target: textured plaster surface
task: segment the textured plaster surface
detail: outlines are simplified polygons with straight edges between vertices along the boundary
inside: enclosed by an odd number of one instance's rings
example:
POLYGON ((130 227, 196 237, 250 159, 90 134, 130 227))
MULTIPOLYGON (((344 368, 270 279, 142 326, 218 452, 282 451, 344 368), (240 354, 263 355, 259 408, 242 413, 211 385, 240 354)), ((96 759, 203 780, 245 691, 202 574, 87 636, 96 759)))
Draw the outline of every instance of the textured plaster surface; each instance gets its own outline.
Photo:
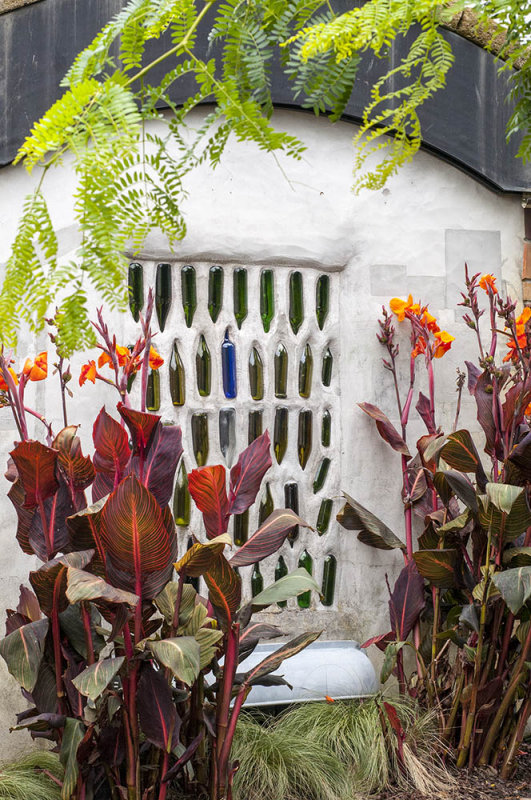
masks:
MULTIPOLYGON (((214 364, 213 385, 219 386, 219 347, 224 328, 228 323, 240 349, 238 383, 247 387, 245 354, 254 342, 262 349, 267 367, 266 386, 271 386, 272 344, 281 335, 292 341, 285 318, 279 317, 269 339, 261 332, 256 291, 252 284, 260 266, 278 266, 277 297, 285 300, 288 272, 297 267, 305 273, 307 309, 311 310, 313 285, 319 271, 331 271, 334 316, 324 331, 333 345, 335 378, 322 397, 317 394, 319 363, 314 364, 314 391, 309 405, 317 415, 325 401, 334 409, 333 462, 325 494, 334 497, 334 513, 340 508, 339 491, 346 490, 403 536, 399 456, 389 449, 356 404, 366 400, 377 404, 398 425, 393 389, 380 361, 382 353, 375 336, 382 303, 397 294, 419 296, 457 340, 450 354, 435 364, 440 426, 449 431, 455 412, 455 374, 466 358, 475 358, 474 341, 455 304, 464 261, 474 270, 494 271, 511 296, 520 299, 522 213, 518 197, 496 195, 452 167, 423 152, 379 192, 356 196, 351 192, 352 128, 289 112, 277 112, 276 123, 302 138, 309 147, 300 163, 280 158, 281 171, 273 158, 248 145, 232 144, 215 173, 202 167, 188 179, 189 197, 185 206, 189 234, 172 255, 162 236, 151 235, 141 255, 150 272, 158 261, 196 264, 199 278, 198 301, 204 303, 208 265, 226 263, 225 308, 214 330, 204 310, 198 309, 192 330, 184 328, 177 280, 171 316, 158 342, 166 358, 173 338, 192 340, 184 347, 190 360, 202 326, 208 325, 214 364), (230 273, 235 264, 249 266, 251 280, 248 318, 238 334, 233 323, 230 273)), ((332 609, 322 609, 316 596, 309 611, 298 612, 295 607, 266 615, 291 629, 323 629, 323 637, 363 639, 388 629, 385 573, 392 580, 402 565, 398 553, 373 550, 358 542, 355 533, 343 531, 334 520, 324 537, 308 532, 300 537, 313 556, 317 581, 321 580, 322 558, 331 551, 338 558, 336 601, 332 609)), ((15 516, 6 497, 0 497, 0 612, 16 603, 18 583, 26 579, 32 560, 20 554, 14 538, 15 516)), ((24 196, 33 183, 20 167, 8 167, 0 172, 0 264, 7 259, 24 196)), ((76 183, 68 163, 50 179, 50 202, 53 219, 60 229, 61 253, 68 258, 78 238, 68 198, 76 183)), ((111 411, 116 400, 102 385, 77 387, 70 408, 70 421, 80 421, 85 450, 90 451, 91 420, 104 402, 111 411)), ((4 730, 13 722, 13 710, 23 705, 2 663, 0 667, 0 724, 4 730)), ((36 386, 36 401, 59 428, 59 409, 53 378, 36 386)), ((188 450, 189 411, 174 412, 163 375, 162 418, 182 422, 188 450)), ((6 456, 16 436, 6 411, 0 411, 1 459, 6 456)), ((113 318, 118 342, 129 343, 133 330, 130 314, 113 318)), ((280 481, 300 475, 292 437, 280 481)), ((296 352, 307 340, 320 347, 319 331, 307 321, 297 338, 296 352)), ((239 446, 246 444, 245 413, 253 403, 237 400, 239 446)), ((46 342, 22 335, 20 354, 37 352, 46 342)), ((461 423, 477 426, 471 399, 464 395, 461 423)), ((271 425, 273 400, 270 387, 262 404, 265 425, 271 425)), ((317 500, 312 497, 302 499, 301 508, 314 524, 317 500)), ((424 432, 422 423, 412 411, 411 444, 424 432)), ((7 756, 20 746, 20 737, 7 739, 2 752, 7 756)), ((219 461, 216 430, 212 426, 211 464, 219 461)), ((220 389, 207 404, 211 415, 217 410, 220 389)), ((196 393, 190 394, 190 410, 202 406, 196 393)), ((265 584, 272 576, 273 564, 264 565, 265 584)), ((296 549, 288 551, 288 566, 295 567, 296 549)), ((296 374, 291 367, 292 396, 296 396, 296 374)), ((72 369, 76 377, 82 360, 76 357, 72 369)), ((408 348, 407 337, 400 332, 404 353, 408 348)), ((306 469, 311 476, 316 464, 312 461, 306 469)), ((195 465, 189 452, 186 466, 195 465)), ((292 366, 299 357, 290 353, 292 366)))

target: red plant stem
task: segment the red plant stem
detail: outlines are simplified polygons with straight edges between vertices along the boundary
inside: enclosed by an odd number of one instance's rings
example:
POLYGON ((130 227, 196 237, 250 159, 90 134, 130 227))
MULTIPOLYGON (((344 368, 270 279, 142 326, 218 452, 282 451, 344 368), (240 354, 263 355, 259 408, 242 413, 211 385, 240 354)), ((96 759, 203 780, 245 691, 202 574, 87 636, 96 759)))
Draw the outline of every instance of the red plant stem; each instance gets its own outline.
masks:
POLYGON ((24 405, 24 411, 27 412, 38 419, 47 429, 47 433, 46 435, 48 444, 50 447, 54 439, 54 436, 52 427, 43 416, 29 407, 24 405))
POLYGON ((251 688, 244 683, 241 687, 239 693, 235 699, 228 727, 224 744, 222 749, 221 758, 224 762, 228 761, 239 716, 243 704, 251 688))
POLYGON ((160 774, 160 779, 161 779, 159 791, 158 800, 165 800, 169 783, 170 782, 164 782, 163 779, 166 774, 168 770, 169 760, 169 754, 166 750, 164 753, 162 766, 160 774))
POLYGON ((221 693, 218 703, 216 748, 215 755, 217 778, 217 786, 213 787, 215 800, 218 800, 217 793, 223 798, 228 777, 228 758, 230 749, 224 748, 229 722, 230 704, 234 679, 238 661, 239 641, 239 623, 235 623, 228 629, 221 693))
POLYGON ((17 396, 17 407, 24 440, 29 439, 24 407, 24 395, 26 380, 26 376, 22 375, 20 381, 17 394, 16 389, 14 395, 17 396))
POLYGON ((90 665, 94 664, 95 660, 94 649, 92 637, 90 613, 85 602, 81 602, 81 610, 86 642, 88 659, 89 666, 90 665))

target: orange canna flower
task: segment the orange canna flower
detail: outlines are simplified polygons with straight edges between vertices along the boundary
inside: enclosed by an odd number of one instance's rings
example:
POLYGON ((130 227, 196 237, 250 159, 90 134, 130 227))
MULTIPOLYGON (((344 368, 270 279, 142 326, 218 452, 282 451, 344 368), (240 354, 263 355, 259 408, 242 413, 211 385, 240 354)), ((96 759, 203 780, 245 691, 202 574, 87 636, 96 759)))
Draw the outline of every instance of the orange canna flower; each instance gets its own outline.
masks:
POLYGON ((430 332, 435 333, 439 332, 439 327, 438 327, 436 318, 428 312, 426 307, 423 312, 421 322, 427 327, 430 332))
POLYGON ((86 364, 82 366, 81 371, 79 378, 79 385, 81 386, 88 380, 95 384, 96 375, 97 375, 95 360, 91 360, 86 364))
POLYGON ((507 362, 511 360, 516 361, 518 358, 518 349, 523 350, 527 347, 527 339, 526 326, 531 317, 531 308, 525 307, 520 315, 515 319, 516 327, 517 341, 511 338, 507 344, 509 351, 502 361, 507 362))
POLYGON ((128 347, 124 346, 116 345, 116 353, 118 357, 118 362, 120 367, 126 366, 130 360, 131 356, 131 353, 128 347))
POLYGON ((433 352, 433 356, 436 358, 440 358, 451 348, 451 344, 455 339, 455 337, 445 331, 439 331, 435 333, 435 346, 433 352))
POLYGON ((155 370, 160 368, 164 364, 164 360, 155 349, 153 346, 151 346, 149 356, 149 366, 155 370))
POLYGON ((112 360, 109 354, 105 351, 103 351, 99 356, 97 364, 98 368, 100 368, 107 364, 112 368, 112 360))
POLYGON ((45 351, 37 356, 34 361, 28 358, 26 360, 23 369, 23 373, 30 381, 39 381, 45 379, 48 373, 48 367, 47 352, 45 351))
POLYGON ((418 355, 426 353, 426 342, 423 336, 419 336, 411 353, 411 358, 415 359, 418 355))
POLYGON ((485 274, 481 276, 479 281, 479 285, 487 294, 490 286, 493 295, 498 293, 497 289, 495 285, 496 278, 491 274, 485 274))
POLYGON ((325 695, 325 698, 328 703, 334 703, 335 701, 331 696, 327 695, 325 695))
POLYGON ((528 417, 531 416, 531 403, 529 403, 526 408, 524 412, 524 415, 528 417))
MULTIPOLYGON (((0 390, 4 391, 8 391, 8 387, 1 370, 0 372, 0 390)), ((8 369, 10 374, 14 381, 15 385, 18 385, 19 381, 18 382, 18 377, 14 371, 10 366, 8 369)))
POLYGON ((413 302, 412 295, 409 295, 407 301, 402 300, 399 298, 392 298, 389 304, 392 312, 396 314, 397 318, 400 322, 404 320, 406 311, 409 310, 413 302))

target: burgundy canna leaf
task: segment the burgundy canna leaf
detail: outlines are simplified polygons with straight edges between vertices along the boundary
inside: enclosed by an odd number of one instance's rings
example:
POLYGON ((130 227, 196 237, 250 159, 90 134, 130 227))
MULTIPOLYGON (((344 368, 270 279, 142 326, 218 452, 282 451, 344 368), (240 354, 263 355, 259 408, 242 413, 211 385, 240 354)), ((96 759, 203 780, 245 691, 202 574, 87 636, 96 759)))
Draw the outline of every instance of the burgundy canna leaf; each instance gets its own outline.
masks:
POLYGON ((17 606, 17 612, 24 615, 29 621, 35 621, 41 618, 41 609, 36 595, 29 589, 21 584, 20 589, 19 602, 17 606))
POLYGON ((434 424, 429 398, 425 396, 422 392, 420 392, 418 401, 416 407, 415 407, 419 415, 424 422, 427 428, 429 434, 436 434, 436 428, 434 424))
POLYGON ((425 608, 424 587, 424 579, 420 574, 414 561, 410 561, 402 570, 394 586, 389 602, 389 610, 391 625, 398 641, 405 641, 413 628, 421 612, 425 608))
POLYGON ((241 514, 251 506, 255 499, 263 477, 271 465, 270 446, 270 439, 267 431, 256 439, 241 453, 237 463, 231 470, 230 476, 229 509, 231 514, 241 514))
POLYGON ((276 509, 265 521, 257 531, 244 543, 230 560, 231 566, 236 567, 247 566, 259 562, 278 550, 294 526, 311 527, 290 509, 276 509))
POLYGON ((55 493, 58 488, 58 482, 55 473, 58 453, 51 448, 47 447, 36 441, 23 441, 18 444, 10 454, 14 461, 25 493, 24 508, 33 508, 55 493))
POLYGON ((361 644, 361 648, 365 649, 374 644, 383 652, 385 652, 387 646, 390 642, 394 641, 395 637, 393 631, 389 631, 389 632, 372 637, 361 644))
POLYGON ((149 742, 164 751, 170 751, 178 745, 181 722, 172 699, 171 689, 162 672, 154 669, 149 663, 145 663, 142 670, 138 687, 138 710, 141 728, 149 742))
POLYGON ((209 590, 209 599, 221 621, 222 627, 226 630, 231 626, 233 616, 239 606, 241 598, 241 579, 221 552, 204 576, 205 581, 209 590))
MULTIPOLYGON (((34 511, 24 507, 25 495, 21 480, 17 478, 11 487, 7 495, 16 510, 18 520, 16 538, 23 552, 29 555, 34 555, 35 552, 29 541, 29 534, 34 513, 34 511)), ((46 555, 46 549, 44 546, 44 558, 40 559, 45 561, 46 555)))
POLYGON ((226 471, 222 465, 193 470, 188 476, 188 489, 198 509, 202 512, 206 531, 208 539, 212 539, 226 532, 229 518, 229 504, 226 491, 226 471))
POLYGON ((113 472, 124 470, 130 456, 127 433, 121 424, 107 413, 105 407, 102 407, 93 425, 93 440, 96 452, 94 456, 94 464, 97 471, 113 472))
MULTIPOLYGON (((183 451, 182 444, 182 433, 180 427, 173 425, 160 425, 156 427, 144 468, 143 483, 153 495, 161 507, 167 505, 171 498, 173 488, 175 472, 183 451)), ((135 472, 138 468, 138 459, 135 457, 135 472)))
POLYGON ((95 477, 95 469, 89 456, 83 456, 80 441, 76 434, 78 426, 69 426, 60 431, 51 446, 59 452, 58 459, 59 469, 73 496, 84 491, 93 481, 95 477))
POLYGON ((137 593, 139 583, 144 588, 142 592, 147 597, 146 580, 153 574, 149 592, 154 591, 158 594, 171 575, 175 553, 176 538, 173 522, 168 507, 162 510, 153 496, 139 481, 135 476, 129 476, 123 480, 116 490, 109 497, 102 511, 100 535, 108 557, 108 568, 113 570, 113 580, 118 587, 137 593))
POLYGON ((151 413, 141 412, 128 408, 122 403, 118 403, 117 408, 120 414, 128 427, 131 434, 134 455, 146 456, 151 445, 157 428, 160 423, 160 417, 151 413))
POLYGON ((357 404, 363 411, 374 420, 381 437, 396 451, 409 458, 411 457, 407 444, 387 417, 378 407, 370 403, 365 402, 357 404))

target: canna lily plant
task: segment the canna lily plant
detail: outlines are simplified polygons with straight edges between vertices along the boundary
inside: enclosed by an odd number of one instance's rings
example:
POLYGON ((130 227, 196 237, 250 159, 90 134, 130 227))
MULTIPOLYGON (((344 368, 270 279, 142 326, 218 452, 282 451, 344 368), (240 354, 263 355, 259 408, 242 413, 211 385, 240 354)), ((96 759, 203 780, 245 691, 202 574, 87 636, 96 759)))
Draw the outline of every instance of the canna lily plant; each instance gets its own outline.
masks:
POLYGON ((374 548, 400 551, 405 564, 389 594, 390 629, 364 643, 383 650, 382 683, 394 674, 403 693, 408 692, 437 711, 442 734, 455 753, 458 767, 491 764, 509 778, 531 713, 531 512, 529 502, 531 474, 531 309, 515 315, 515 304, 500 297, 493 275, 467 275, 466 288, 461 305, 467 310, 463 319, 476 336, 479 352, 478 363, 466 362, 468 374, 458 372, 456 413, 452 430, 444 432, 437 423, 434 362, 449 350, 454 337, 441 330, 425 305, 395 298, 390 302, 391 313, 384 308, 378 338, 388 353, 382 364, 393 376, 400 430, 375 406, 362 402, 361 409, 373 419, 382 438, 400 455, 405 527, 403 538, 350 496, 337 518, 346 529, 358 531, 358 540, 374 548), (484 437, 483 455, 479 453, 472 433, 458 425, 464 381, 477 406, 477 418, 484 437), (404 394, 399 386, 397 366, 399 351, 392 315, 410 331, 409 383, 404 394), (428 431, 411 446, 407 436, 411 405, 417 395, 416 409, 428 431), (413 648, 417 667, 412 675, 406 675, 403 656, 405 647, 413 648), (418 392, 417 358, 426 369, 427 393, 418 392), (479 323, 487 311, 487 326, 479 323))
POLYGON ((40 380, 46 363, 44 353, 16 374, 9 358, 0 356, 2 401, 14 414, 21 437, 12 450, 7 475, 12 484, 8 494, 18 516, 17 539, 24 552, 36 556, 44 563, 29 575, 30 588, 22 585, 17 608, 8 612, 0 653, 31 707, 19 714, 15 729, 28 729, 33 737, 51 739, 64 765, 62 800, 112 796, 113 800, 165 800, 171 781, 184 794, 216 800, 230 800, 236 764, 231 758, 231 747, 239 712, 253 685, 283 681, 272 674, 285 658, 299 652, 320 634, 316 632, 295 637, 245 674, 237 668, 262 639, 282 636, 280 629, 253 619, 255 611, 318 587, 304 568, 287 575, 244 604, 238 568, 254 564, 277 551, 294 525, 306 524, 289 509, 276 509, 243 546, 231 554, 230 517, 251 507, 271 462, 267 431, 243 451, 227 477, 224 466, 208 466, 189 473, 189 490, 204 519, 204 531, 186 552, 179 553, 174 521, 169 506, 176 470, 182 454, 181 431, 176 425, 164 425, 159 416, 132 408, 127 387, 132 375, 140 371, 144 398, 148 367, 157 368, 163 362, 151 345, 150 320, 152 301, 150 297, 140 337, 131 350, 119 347, 99 315, 97 325, 102 356, 81 370, 80 382, 100 379, 115 386, 120 396, 117 419, 102 408, 93 424, 94 455, 83 454, 75 425, 67 425, 57 433, 35 412, 46 428, 47 444, 28 438, 23 387, 28 380, 40 380), (204 597, 194 587, 200 578, 205 586, 204 597), (108 364, 114 377, 98 372, 108 364))

